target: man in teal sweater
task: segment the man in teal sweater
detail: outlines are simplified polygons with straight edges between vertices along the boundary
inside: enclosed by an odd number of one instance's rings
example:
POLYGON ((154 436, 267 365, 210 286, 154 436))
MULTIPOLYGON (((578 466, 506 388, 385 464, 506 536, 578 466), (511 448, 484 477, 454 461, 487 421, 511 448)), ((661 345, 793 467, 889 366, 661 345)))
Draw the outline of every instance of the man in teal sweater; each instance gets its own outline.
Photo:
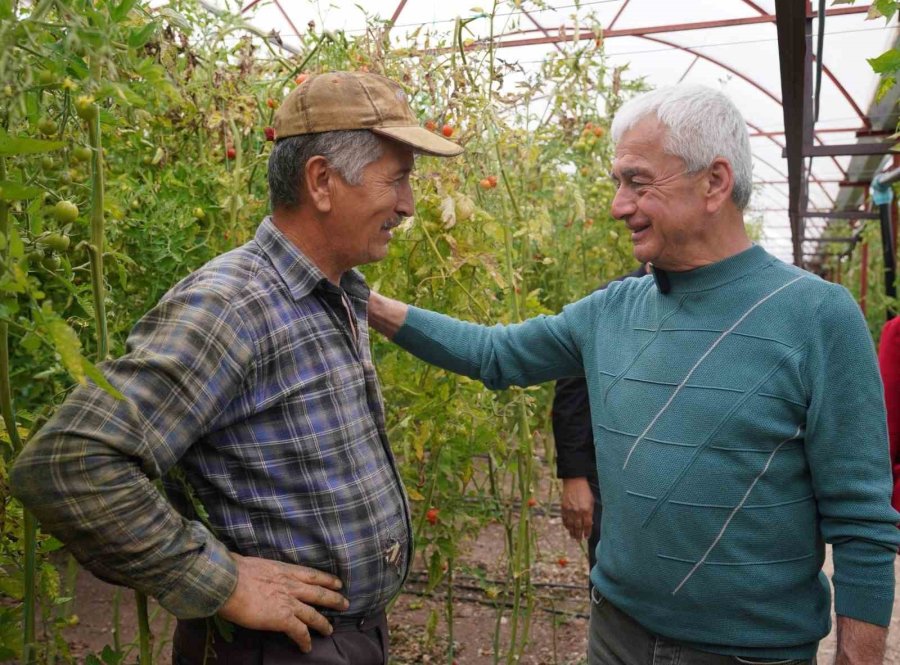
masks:
POLYGON ((653 275, 620 282, 564 308, 558 316, 541 316, 516 325, 487 327, 462 322, 372 294, 369 315, 372 325, 423 360, 483 381, 494 389, 584 374, 588 384, 604 515, 593 581, 589 662, 593 664, 685 663, 711 665, 741 662, 814 662, 818 641, 830 631, 831 593, 822 569, 826 543, 833 544, 839 663, 881 663, 893 603, 898 514, 890 507, 891 481, 883 397, 872 341, 856 304, 845 289, 778 260, 748 239, 742 215, 751 193, 751 158, 745 122, 733 104, 719 92, 695 86, 677 86, 645 94, 622 107, 611 128, 617 146, 612 172, 618 188, 610 212, 630 230, 636 260, 653 264, 653 275))

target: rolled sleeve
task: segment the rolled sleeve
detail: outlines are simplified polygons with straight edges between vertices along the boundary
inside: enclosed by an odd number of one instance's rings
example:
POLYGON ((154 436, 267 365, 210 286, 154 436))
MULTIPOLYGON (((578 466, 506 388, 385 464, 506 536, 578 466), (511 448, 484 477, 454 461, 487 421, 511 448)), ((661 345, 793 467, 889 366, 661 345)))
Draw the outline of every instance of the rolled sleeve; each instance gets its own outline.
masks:
POLYGON ((77 389, 19 455, 10 475, 13 494, 38 517, 44 530, 59 538, 86 568, 104 580, 134 588, 157 598, 164 607, 181 619, 212 615, 229 597, 236 583, 235 566, 223 544, 202 524, 185 519, 164 497, 155 483, 211 427, 252 371, 253 347, 225 297, 198 288, 167 297, 138 323, 128 341, 128 354, 100 366, 106 377, 126 398, 119 401, 92 383, 77 389))

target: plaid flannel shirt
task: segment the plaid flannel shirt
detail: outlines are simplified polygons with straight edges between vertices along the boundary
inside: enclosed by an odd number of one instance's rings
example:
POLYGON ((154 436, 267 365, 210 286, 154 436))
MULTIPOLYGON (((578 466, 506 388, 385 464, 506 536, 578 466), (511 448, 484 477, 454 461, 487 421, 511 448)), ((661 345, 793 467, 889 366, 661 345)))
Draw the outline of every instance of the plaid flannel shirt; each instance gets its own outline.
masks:
POLYGON ((146 591, 180 619, 212 615, 230 595, 236 582, 235 567, 227 551, 310 566, 338 576, 351 603, 347 615, 363 614, 382 608, 401 588, 412 552, 410 515, 406 497, 386 436, 382 398, 370 352, 366 312, 368 289, 357 271, 345 274, 338 289, 266 218, 252 241, 215 259, 176 285, 133 329, 125 357, 102 364, 103 373, 127 398, 120 402, 92 384, 76 389, 20 456, 12 472, 14 491, 50 531, 67 544, 78 559, 98 577, 146 591), (153 483, 176 465, 205 508, 211 531, 196 518, 182 484, 167 476, 165 485, 168 502, 153 483))

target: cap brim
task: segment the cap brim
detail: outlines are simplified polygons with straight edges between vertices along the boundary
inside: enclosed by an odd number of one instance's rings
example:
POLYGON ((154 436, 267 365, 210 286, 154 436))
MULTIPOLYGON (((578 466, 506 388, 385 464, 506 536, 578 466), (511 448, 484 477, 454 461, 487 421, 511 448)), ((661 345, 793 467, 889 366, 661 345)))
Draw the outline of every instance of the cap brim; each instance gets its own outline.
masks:
POLYGON ((372 132, 382 135, 410 146, 416 150, 431 155, 445 157, 450 157, 458 155, 464 151, 463 147, 436 134, 422 127, 414 126, 403 126, 399 127, 391 127, 369 128, 372 132))

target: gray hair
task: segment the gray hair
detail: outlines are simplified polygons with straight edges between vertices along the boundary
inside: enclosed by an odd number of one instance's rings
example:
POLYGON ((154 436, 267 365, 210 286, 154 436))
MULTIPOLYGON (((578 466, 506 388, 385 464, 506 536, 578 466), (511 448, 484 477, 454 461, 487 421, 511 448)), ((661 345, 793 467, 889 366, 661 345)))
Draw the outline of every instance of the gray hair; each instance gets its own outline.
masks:
POLYGON ((381 156, 383 147, 381 139, 369 130, 341 130, 287 137, 276 142, 269 157, 268 168, 269 195, 271 209, 294 208, 300 204, 300 195, 305 179, 305 166, 313 156, 323 156, 348 184, 355 186, 361 184, 363 169, 381 156))
POLYGON ((667 153, 682 159, 691 173, 707 168, 718 156, 727 159, 732 166, 735 180, 731 199, 741 211, 748 205, 752 191, 752 159, 746 122, 734 103, 720 91, 697 85, 677 85, 658 89, 637 97, 624 104, 618 111, 612 123, 611 134, 615 142, 647 116, 655 116, 667 129, 664 149, 667 153))

